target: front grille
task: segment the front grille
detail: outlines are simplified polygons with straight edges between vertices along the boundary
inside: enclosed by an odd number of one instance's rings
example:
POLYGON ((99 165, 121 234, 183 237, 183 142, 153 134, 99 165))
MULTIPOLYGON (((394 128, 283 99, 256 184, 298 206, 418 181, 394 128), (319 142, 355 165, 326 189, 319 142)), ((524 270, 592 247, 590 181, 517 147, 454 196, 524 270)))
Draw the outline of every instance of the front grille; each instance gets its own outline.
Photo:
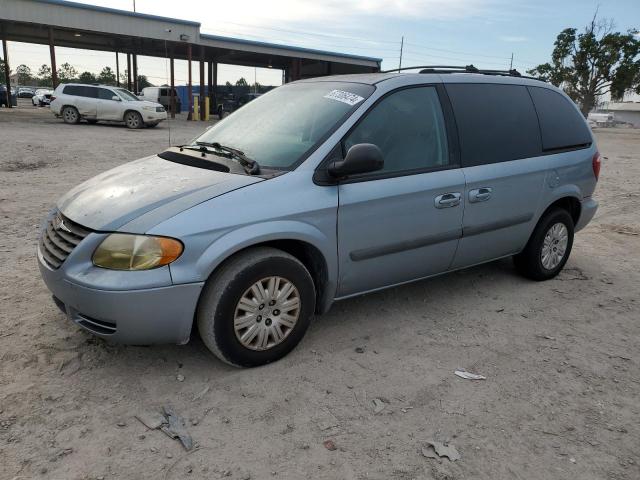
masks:
POLYGON ((73 250, 91 231, 67 218, 58 212, 48 223, 42 234, 40 241, 40 250, 44 260, 51 268, 55 269, 59 268, 73 250))

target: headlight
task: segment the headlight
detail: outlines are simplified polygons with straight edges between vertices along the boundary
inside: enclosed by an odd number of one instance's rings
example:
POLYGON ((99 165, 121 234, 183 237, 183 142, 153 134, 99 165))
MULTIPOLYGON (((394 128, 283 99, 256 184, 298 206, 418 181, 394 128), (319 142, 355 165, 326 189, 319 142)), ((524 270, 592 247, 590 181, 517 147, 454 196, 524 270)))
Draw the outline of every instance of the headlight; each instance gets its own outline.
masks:
POLYGON ((183 246, 181 242, 171 238, 128 234, 112 233, 97 247, 92 258, 94 265, 104 268, 118 270, 147 270, 166 265, 176 260, 182 254, 183 246))
POLYGON ((148 106, 143 106, 142 109, 146 111, 155 111, 156 109, 156 107, 148 106))

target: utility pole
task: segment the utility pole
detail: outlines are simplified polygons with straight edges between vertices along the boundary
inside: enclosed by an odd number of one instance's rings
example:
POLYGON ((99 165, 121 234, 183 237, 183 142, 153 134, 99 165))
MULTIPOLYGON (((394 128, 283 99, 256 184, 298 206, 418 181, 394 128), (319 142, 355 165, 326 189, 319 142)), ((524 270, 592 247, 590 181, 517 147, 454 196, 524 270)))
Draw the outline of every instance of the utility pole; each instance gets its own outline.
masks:
POLYGON ((510 65, 509 70, 512 70, 513 68, 513 53, 512 51, 511 56, 510 65))
POLYGON ((404 36, 402 36, 401 41, 399 63, 398 71, 399 73, 402 67, 403 45, 404 41, 404 36))
POLYGON ((136 0, 133 0, 133 10, 135 14, 136 11, 136 0))

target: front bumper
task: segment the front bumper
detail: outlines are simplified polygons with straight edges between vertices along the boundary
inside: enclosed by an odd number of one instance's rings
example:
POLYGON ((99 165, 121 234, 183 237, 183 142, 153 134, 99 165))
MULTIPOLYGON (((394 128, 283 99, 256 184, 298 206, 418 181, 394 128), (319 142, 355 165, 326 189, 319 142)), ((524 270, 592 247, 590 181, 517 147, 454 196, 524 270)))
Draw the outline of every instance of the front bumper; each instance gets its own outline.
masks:
MULTIPOLYGON (((70 255, 60 267, 55 270, 46 265, 38 248, 38 262, 42 278, 59 306, 71 321, 94 334, 114 342, 139 345, 158 344, 183 344, 188 342, 193 322, 196 307, 203 283, 198 283, 125 289, 105 289, 103 285, 99 285, 101 274, 110 286, 118 285, 122 288, 123 284, 115 279, 114 275, 134 277, 137 272, 117 272, 86 265, 82 259, 85 241, 94 243, 88 236, 70 255), (77 280, 94 284, 81 285, 77 280)), ((156 270, 159 277, 164 276, 160 271, 167 266, 156 270)), ((153 270, 144 273, 154 275, 153 270)))
POLYGON ((140 112, 142 113, 143 119, 145 123, 153 123, 162 121, 167 119, 167 111, 160 112, 154 111, 148 111, 144 110, 140 112))

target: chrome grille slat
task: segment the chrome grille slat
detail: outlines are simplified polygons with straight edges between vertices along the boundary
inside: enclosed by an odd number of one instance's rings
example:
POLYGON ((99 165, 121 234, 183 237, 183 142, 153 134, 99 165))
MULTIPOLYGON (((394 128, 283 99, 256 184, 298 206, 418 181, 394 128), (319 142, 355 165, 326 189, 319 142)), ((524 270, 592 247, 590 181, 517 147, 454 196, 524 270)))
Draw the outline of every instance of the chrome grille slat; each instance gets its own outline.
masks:
POLYGON ((63 240, 61 236, 57 236, 53 233, 51 225, 46 229, 46 237, 57 247, 62 250, 68 255, 72 251, 76 244, 71 244, 65 240, 63 240))
POLYGON ((40 241, 40 249, 44 260, 51 268, 56 269, 62 264, 73 250, 91 231, 65 217, 59 211, 50 221, 42 233, 40 241))

